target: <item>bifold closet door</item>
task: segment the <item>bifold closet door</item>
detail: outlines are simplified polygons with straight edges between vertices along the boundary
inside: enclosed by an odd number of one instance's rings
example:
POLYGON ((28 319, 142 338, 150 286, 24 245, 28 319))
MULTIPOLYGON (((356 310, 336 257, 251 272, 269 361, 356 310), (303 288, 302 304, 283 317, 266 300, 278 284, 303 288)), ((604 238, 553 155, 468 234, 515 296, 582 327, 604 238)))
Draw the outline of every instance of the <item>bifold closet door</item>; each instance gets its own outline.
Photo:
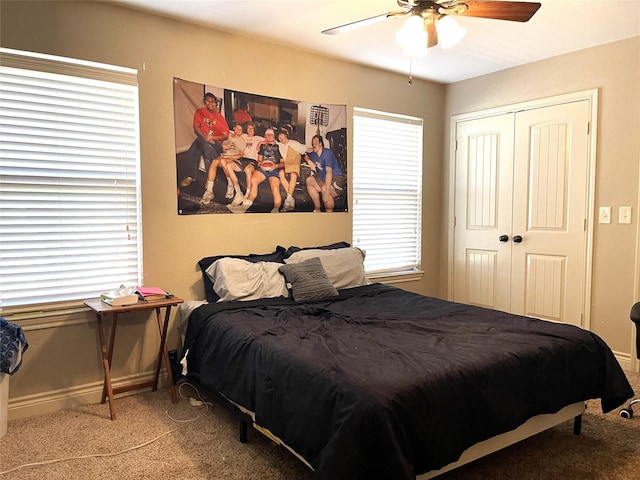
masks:
POLYGON ((582 325, 583 293, 585 288, 588 145, 588 101, 581 101, 456 123, 456 177, 454 245, 454 300, 506 311, 578 325, 582 325))

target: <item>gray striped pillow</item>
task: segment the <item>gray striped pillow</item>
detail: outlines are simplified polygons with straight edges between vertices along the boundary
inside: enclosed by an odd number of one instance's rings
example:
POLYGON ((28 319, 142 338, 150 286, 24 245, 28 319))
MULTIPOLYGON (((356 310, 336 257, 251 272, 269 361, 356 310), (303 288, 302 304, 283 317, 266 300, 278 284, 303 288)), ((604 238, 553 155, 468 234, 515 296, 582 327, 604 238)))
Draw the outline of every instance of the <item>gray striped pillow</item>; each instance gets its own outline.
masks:
POLYGON ((279 271, 283 274, 287 282, 287 286, 291 291, 293 298, 296 302, 301 302, 321 299, 339 295, 337 291, 330 281, 318 257, 313 257, 299 263, 291 264, 286 264, 279 267, 279 271))

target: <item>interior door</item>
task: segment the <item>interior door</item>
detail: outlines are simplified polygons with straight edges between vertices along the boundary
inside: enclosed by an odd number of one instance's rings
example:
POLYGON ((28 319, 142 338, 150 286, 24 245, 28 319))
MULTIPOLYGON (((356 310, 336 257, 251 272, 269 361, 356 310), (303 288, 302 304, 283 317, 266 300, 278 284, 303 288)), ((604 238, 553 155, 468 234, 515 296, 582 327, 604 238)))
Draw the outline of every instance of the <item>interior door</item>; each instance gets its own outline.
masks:
POLYGON ((588 129, 589 105, 587 100, 520 112, 516 116, 514 163, 513 238, 522 237, 521 243, 512 242, 511 312, 582 326, 586 262, 586 233, 588 178, 588 129))
POLYGON ((510 311, 510 289, 512 210, 514 127, 514 114, 505 114, 498 116, 461 122, 457 124, 454 251, 454 301, 501 310, 510 311))
POLYGON ((589 104, 586 100, 457 123, 454 248, 454 300, 521 314, 582 326, 586 265, 586 234, 589 104))

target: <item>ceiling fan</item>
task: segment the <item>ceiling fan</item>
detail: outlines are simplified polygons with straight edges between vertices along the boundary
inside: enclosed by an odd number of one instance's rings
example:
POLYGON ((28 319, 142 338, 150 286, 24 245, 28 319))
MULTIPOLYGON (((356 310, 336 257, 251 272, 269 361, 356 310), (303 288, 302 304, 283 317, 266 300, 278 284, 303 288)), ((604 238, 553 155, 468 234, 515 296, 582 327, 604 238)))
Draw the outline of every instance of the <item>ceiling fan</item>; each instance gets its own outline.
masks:
POLYGON ((322 33, 332 35, 346 32, 391 18, 409 16, 405 24, 396 35, 398 42, 410 53, 416 49, 433 47, 439 43, 443 49, 450 47, 462 39, 466 31, 453 20, 453 16, 466 16, 522 22, 527 22, 542 5, 538 2, 489 0, 396 0, 401 10, 389 12, 321 31, 322 33))

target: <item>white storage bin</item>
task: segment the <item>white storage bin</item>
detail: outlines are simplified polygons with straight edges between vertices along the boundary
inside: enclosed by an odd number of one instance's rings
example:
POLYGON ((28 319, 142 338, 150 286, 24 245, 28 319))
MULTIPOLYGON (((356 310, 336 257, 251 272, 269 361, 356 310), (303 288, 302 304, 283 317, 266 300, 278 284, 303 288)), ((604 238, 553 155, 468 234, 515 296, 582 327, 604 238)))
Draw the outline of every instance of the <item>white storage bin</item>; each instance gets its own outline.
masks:
POLYGON ((8 416, 8 404, 9 382, 9 374, 0 373, 0 438, 4 436, 7 432, 8 416))

